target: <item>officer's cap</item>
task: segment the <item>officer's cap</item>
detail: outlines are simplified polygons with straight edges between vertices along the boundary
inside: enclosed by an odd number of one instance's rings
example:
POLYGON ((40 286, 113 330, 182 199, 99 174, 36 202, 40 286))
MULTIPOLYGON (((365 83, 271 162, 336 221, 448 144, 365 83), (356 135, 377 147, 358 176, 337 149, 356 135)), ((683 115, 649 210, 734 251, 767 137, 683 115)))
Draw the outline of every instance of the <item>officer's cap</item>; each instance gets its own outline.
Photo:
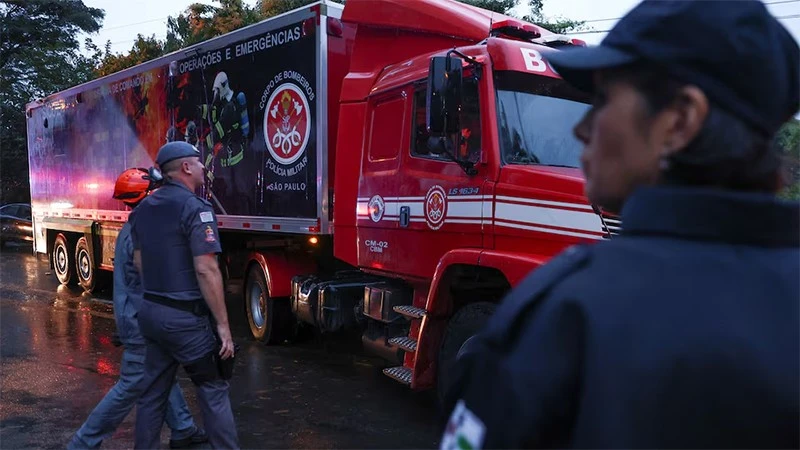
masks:
POLYGON ((757 129, 771 135, 800 108, 800 50, 791 35, 766 9, 762 2, 754 0, 725 1, 645 0, 639 4, 616 24, 599 46, 573 48, 547 54, 547 59, 563 78, 579 88, 589 92, 593 90, 593 71, 616 67, 639 61, 654 63, 675 78, 697 86, 714 102, 757 129))
POLYGON ((176 141, 174 142, 170 142, 162 146, 159 150, 155 161, 158 166, 163 168, 164 164, 177 159, 188 157, 200 157, 200 152, 196 147, 186 142, 180 141, 176 141))

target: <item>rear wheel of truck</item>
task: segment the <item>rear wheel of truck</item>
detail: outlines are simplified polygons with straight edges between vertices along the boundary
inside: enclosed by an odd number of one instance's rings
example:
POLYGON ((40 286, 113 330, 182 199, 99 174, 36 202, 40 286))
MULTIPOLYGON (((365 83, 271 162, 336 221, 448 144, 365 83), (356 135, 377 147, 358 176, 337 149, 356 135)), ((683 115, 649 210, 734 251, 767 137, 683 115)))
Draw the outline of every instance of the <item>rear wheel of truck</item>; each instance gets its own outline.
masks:
POLYGON ((52 254, 52 261, 55 274, 60 283, 65 285, 74 283, 76 277, 75 272, 74 253, 70 248, 70 242, 64 234, 58 234, 55 239, 52 254))
POLYGON ((437 376, 437 393, 441 402, 445 394, 453 381, 453 371, 460 353, 469 339, 474 336, 486 323, 496 309, 496 304, 485 302, 479 302, 465 305, 454 314, 448 323, 439 353, 437 376))
POLYGON ((97 274, 93 258, 86 239, 85 237, 81 237, 76 244, 75 256, 77 280, 79 285, 87 292, 91 292, 95 287, 97 274))
POLYGON ((269 296, 266 280, 261 267, 253 264, 248 273, 247 282, 244 293, 247 318, 251 332, 254 338, 267 344, 276 344, 281 343, 288 337, 288 333, 291 329, 291 312, 289 303, 287 299, 275 299, 269 296))

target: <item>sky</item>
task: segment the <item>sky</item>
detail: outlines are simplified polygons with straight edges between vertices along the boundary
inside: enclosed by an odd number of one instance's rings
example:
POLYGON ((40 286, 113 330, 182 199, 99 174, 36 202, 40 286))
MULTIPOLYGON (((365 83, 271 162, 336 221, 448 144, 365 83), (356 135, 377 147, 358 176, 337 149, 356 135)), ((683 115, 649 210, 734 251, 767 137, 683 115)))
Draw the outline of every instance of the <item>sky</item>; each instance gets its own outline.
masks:
MULTIPOLYGON (((128 53, 138 33, 146 36, 154 35, 162 40, 166 34, 166 17, 179 15, 191 3, 196 2, 210 4, 216 4, 211 0, 83 0, 85 5, 105 10, 106 14, 103 27, 99 33, 90 36, 98 46, 103 47, 109 39, 112 44, 112 53, 128 53)), ((573 34, 576 37, 585 40, 589 45, 599 43, 606 33, 596 32, 610 29, 617 20, 637 4, 639 0, 544 0, 544 12, 547 17, 561 16, 567 18, 586 21, 587 31, 596 31, 592 33, 573 34)), ((764 0, 772 14, 776 16, 796 16, 791 18, 779 19, 795 38, 800 43, 800 0, 764 0)), ((525 14, 525 6, 520 4, 515 11, 525 14)), ((255 5, 256 0, 243 0, 250 5, 255 5)), ((713 1, 736 1, 734 0, 709 0, 713 1)), ((525 0, 519 3, 527 4, 525 0)))

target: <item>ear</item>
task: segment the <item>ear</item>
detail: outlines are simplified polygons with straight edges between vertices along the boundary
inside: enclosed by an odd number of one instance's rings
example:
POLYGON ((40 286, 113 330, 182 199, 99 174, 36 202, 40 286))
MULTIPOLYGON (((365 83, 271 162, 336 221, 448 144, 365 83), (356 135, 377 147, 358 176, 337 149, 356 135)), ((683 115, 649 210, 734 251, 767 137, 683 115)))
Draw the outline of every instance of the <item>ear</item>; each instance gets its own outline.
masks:
POLYGON ((690 84, 681 88, 669 109, 673 112, 670 116, 671 120, 665 135, 663 153, 664 157, 684 149, 699 133, 703 126, 708 115, 709 103, 705 94, 697 87, 690 84))

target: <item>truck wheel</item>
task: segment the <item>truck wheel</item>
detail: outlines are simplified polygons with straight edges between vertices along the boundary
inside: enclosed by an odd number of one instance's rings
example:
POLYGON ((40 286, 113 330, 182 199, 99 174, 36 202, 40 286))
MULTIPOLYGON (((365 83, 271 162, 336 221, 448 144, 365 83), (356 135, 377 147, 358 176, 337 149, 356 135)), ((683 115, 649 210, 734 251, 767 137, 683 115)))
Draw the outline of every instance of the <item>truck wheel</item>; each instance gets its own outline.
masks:
POLYGON ((75 258, 77 279, 78 283, 85 291, 90 292, 95 288, 96 278, 96 270, 93 258, 86 239, 85 237, 81 237, 76 244, 75 258))
POLYGON ((247 317, 251 332, 254 338, 267 344, 276 344, 281 343, 288 337, 287 333, 291 330, 291 312, 289 302, 285 299, 275 299, 269 296, 266 281, 262 270, 259 265, 254 265, 249 270, 244 294, 247 317))
POLYGON ((54 271, 60 283, 66 285, 74 283, 76 277, 75 272, 74 254, 69 247, 69 242, 64 234, 58 234, 55 239, 52 255, 54 271))
POLYGON ((448 323, 439 353, 437 376, 437 392, 439 399, 443 400, 444 396, 452 381, 452 371, 455 366, 459 354, 467 340, 474 336, 486 323, 495 310, 497 305, 486 302, 478 302, 465 305, 454 314, 448 323))

